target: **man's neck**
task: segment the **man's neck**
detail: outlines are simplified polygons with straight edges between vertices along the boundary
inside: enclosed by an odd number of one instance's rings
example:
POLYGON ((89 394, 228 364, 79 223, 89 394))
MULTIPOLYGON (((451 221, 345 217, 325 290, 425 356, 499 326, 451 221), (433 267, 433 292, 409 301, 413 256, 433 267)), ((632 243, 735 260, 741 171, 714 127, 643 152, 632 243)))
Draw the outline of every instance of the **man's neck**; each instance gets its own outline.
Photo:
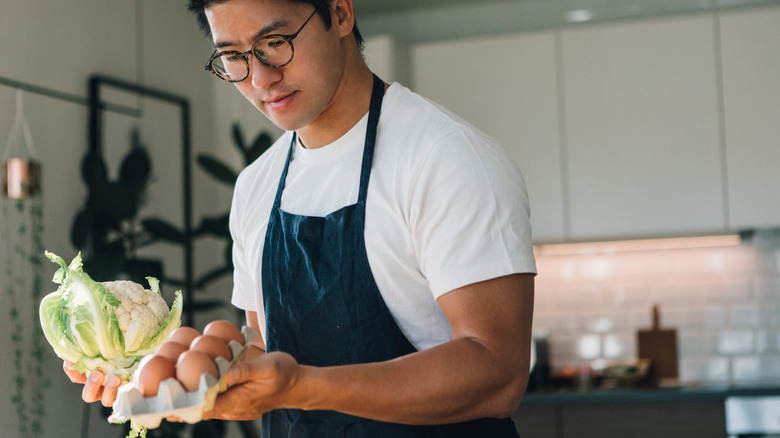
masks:
POLYGON ((353 69, 345 69, 344 77, 335 92, 330 105, 317 119, 305 127, 297 130, 298 135, 305 146, 310 149, 318 148, 329 144, 341 137, 363 118, 369 108, 373 86, 373 75, 364 62, 360 62, 353 69))

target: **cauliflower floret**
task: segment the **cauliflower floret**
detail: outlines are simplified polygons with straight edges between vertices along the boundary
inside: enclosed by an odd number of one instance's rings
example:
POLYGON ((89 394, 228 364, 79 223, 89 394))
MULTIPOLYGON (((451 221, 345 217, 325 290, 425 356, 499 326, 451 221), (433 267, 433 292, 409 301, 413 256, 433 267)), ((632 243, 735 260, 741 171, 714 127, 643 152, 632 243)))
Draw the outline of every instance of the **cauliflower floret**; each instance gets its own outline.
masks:
POLYGON ((166 302, 161 296, 137 283, 125 280, 102 283, 108 292, 113 294, 121 303, 115 312, 120 328, 124 334, 125 350, 131 352, 138 350, 146 340, 156 333, 168 316, 169 310, 166 302))

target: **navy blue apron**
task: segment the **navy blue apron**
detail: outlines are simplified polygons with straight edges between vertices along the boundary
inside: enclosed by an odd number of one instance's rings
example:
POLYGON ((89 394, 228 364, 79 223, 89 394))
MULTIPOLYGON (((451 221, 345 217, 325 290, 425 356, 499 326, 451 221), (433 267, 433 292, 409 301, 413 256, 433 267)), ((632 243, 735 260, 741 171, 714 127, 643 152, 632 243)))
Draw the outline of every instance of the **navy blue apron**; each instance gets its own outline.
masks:
MULTIPOLYGON (((283 351, 292 355, 299 363, 314 366, 328 366, 385 361, 416 351, 394 321, 378 289, 369 266, 364 239, 365 205, 378 122, 385 84, 375 76, 371 100, 357 203, 343 208, 324 217, 311 217, 286 213, 280 207, 283 189, 296 139, 294 135, 272 208, 264 244, 262 264, 262 281, 266 323, 266 351, 283 351)), ((331 411, 310 411, 283 409, 264 413, 262 420, 262 437, 267 438, 301 438, 384 437, 415 438, 430 437, 497 438, 518 436, 511 420, 486 419, 444 426, 412 426, 375 421, 331 411)))

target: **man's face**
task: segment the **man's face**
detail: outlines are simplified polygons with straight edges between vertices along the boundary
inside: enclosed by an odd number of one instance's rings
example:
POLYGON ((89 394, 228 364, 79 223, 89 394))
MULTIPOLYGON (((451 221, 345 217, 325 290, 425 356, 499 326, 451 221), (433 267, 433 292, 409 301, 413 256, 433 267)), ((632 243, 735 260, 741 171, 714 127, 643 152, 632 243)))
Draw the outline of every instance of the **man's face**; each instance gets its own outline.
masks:
MULTIPOLYGON (((339 44, 339 37, 333 28, 327 31, 321 17, 318 13, 310 20, 293 41, 294 57, 291 63, 281 68, 272 68, 261 63, 254 56, 250 56, 250 75, 243 81, 235 84, 241 93, 276 125, 285 130, 296 130, 311 124, 327 109, 342 77, 344 61, 339 44)), ((206 11, 214 43, 218 51, 234 50, 241 52, 248 51, 259 37, 274 34, 293 35, 314 11, 314 5, 288 0, 230 0, 223 3, 211 5, 206 11)))

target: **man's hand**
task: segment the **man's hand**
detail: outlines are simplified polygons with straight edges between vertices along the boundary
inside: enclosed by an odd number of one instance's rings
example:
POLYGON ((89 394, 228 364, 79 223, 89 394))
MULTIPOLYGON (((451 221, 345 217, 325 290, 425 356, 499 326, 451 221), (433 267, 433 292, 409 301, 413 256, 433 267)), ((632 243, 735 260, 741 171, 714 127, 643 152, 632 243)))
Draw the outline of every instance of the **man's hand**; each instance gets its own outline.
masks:
POLYGON ((73 383, 84 384, 82 392, 82 399, 88 403, 99 401, 106 407, 111 407, 116 399, 118 389, 121 383, 121 379, 115 375, 109 375, 105 386, 102 385, 104 378, 104 374, 99 371, 94 371, 90 373, 89 378, 84 374, 73 370, 74 363, 66 360, 62 366, 66 374, 73 383))
POLYGON ((206 413, 205 417, 233 420, 258 419, 264 412, 281 408, 312 410, 330 410, 381 421, 408 424, 445 424, 490 417, 505 418, 516 410, 528 381, 534 289, 532 274, 514 274, 462 287, 443 295, 437 300, 452 326, 453 340, 441 345, 382 362, 326 367, 300 366, 291 355, 277 352, 260 355, 233 366, 226 376, 226 381, 234 386, 218 397, 214 410, 206 413))
POLYGON ((218 396, 213 410, 204 413, 204 419, 218 418, 228 420, 250 420, 260 418, 264 412, 284 407, 297 381, 302 368, 291 355, 279 352, 275 352, 261 355, 255 358, 236 363, 232 366, 225 376, 225 381, 230 389, 218 396))

